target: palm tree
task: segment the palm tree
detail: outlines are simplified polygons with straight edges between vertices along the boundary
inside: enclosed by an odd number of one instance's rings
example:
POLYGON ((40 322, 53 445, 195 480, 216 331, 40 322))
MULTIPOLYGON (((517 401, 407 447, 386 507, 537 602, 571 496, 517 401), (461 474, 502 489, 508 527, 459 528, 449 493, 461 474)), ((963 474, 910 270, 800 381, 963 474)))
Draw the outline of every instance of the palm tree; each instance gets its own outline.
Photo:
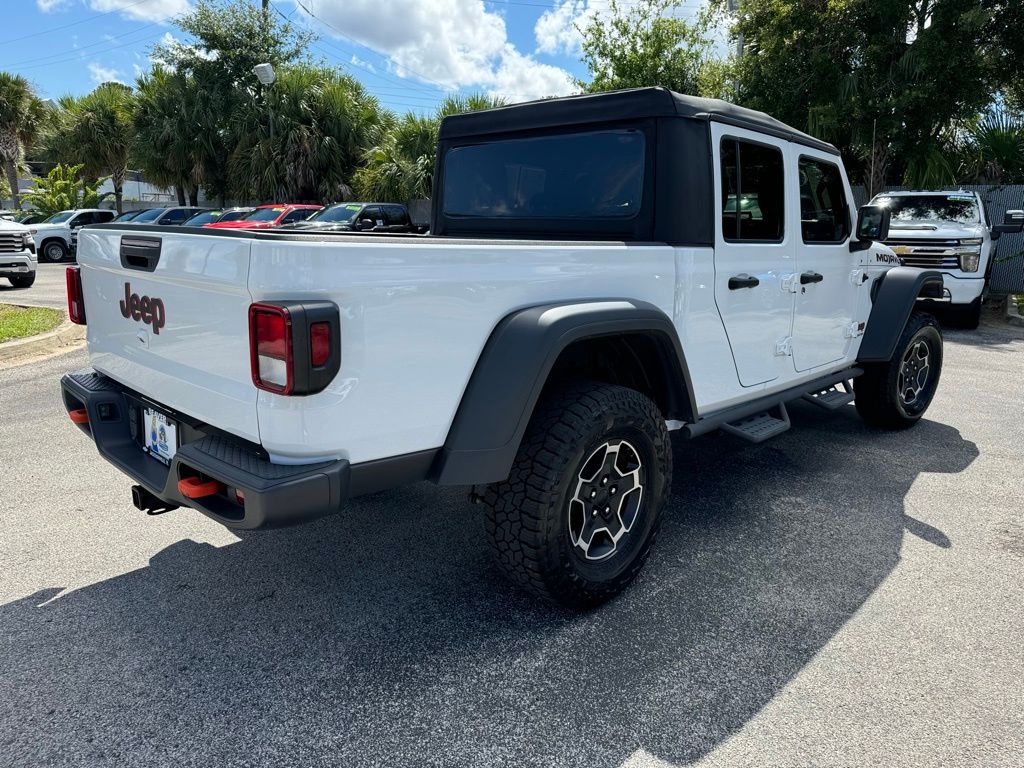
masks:
POLYGON ((23 76, 0 72, 0 160, 6 176, 13 208, 20 208, 20 201, 18 191, 18 166, 22 159, 25 151, 37 138, 45 111, 43 103, 33 92, 27 80, 23 76))
POLYGON ((1002 185, 1024 182, 1024 120, 1003 111, 997 111, 984 116, 966 135, 963 149, 965 173, 969 180, 979 183, 1002 185))
POLYGON ((358 81, 336 70, 302 65, 281 68, 273 86, 265 90, 260 101, 251 100, 237 110, 232 124, 235 146, 229 161, 233 190, 239 199, 336 201, 350 198, 351 178, 375 128, 383 118, 377 100, 368 94, 358 81), (274 137, 270 139, 272 119, 274 137))
POLYGON ((134 139, 132 149, 134 162, 150 181, 160 186, 176 188, 180 206, 186 203, 185 194, 195 195, 203 177, 203 163, 202 142, 197 140, 203 120, 196 115, 199 108, 197 90, 193 78, 155 66, 152 72, 139 78, 137 84, 136 107, 133 118, 134 139))
POLYGON ((109 175, 113 184, 116 209, 122 213, 123 187, 133 144, 133 118, 135 106, 135 97, 131 89, 119 83, 102 83, 90 94, 79 99, 65 98, 60 101, 65 113, 60 122, 63 135, 58 141, 64 157, 84 165, 85 174, 95 178, 102 174, 109 175))
POLYGON ((62 211, 80 208, 95 208, 109 193, 100 194, 98 189, 108 179, 86 180, 80 177, 82 165, 68 166, 57 164, 45 177, 35 179, 33 189, 25 193, 24 198, 35 210, 48 215, 62 211))
POLYGON ((480 94, 466 96, 451 95, 444 100, 432 116, 424 116, 408 113, 398 119, 383 122, 375 132, 373 144, 364 154, 364 166, 355 174, 355 187, 360 197, 369 200, 388 202, 405 202, 430 197, 432 189, 436 148, 441 119, 451 115, 503 106, 505 100, 480 94))

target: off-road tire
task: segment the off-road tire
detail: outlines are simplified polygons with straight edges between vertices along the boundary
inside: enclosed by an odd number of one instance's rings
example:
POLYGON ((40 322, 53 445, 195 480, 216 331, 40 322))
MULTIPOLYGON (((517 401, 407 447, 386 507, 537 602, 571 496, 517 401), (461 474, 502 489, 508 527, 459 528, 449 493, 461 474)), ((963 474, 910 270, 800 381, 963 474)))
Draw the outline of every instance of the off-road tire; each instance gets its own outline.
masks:
MULTIPOLYGON (((650 399, 638 391, 625 387, 584 381, 560 387, 542 397, 529 424, 508 479, 488 487, 482 497, 487 506, 486 525, 495 562, 508 578, 531 593, 574 609, 584 609, 603 603, 621 592, 639 573, 656 538, 671 486, 672 460, 671 445, 662 413, 650 399), (604 559, 589 560, 590 555, 574 542, 570 527, 570 502, 574 503, 574 520, 580 521, 578 501, 584 471, 599 451, 606 450, 614 465, 633 448, 641 469, 636 470, 643 491, 629 528, 604 559)), ((621 529, 627 491, 621 499, 620 513, 612 512, 607 525, 621 529)), ((604 534, 592 533, 588 547, 604 534)))
POLYGON ((25 275, 19 275, 9 276, 8 278, 12 286, 16 288, 26 288, 30 287, 34 284, 36 277, 36 272, 32 272, 25 275))
POLYGON ((46 261, 52 263, 59 263, 65 260, 70 252, 68 246, 63 242, 59 240, 52 240, 44 243, 40 249, 39 254, 40 260, 46 261), (60 255, 56 257, 58 251, 60 255))
POLYGON ((915 311, 909 319, 896 345, 892 358, 884 363, 865 364, 865 373, 854 380, 855 404, 857 411, 869 425, 885 429, 905 429, 916 423, 926 411, 934 395, 941 375, 942 359, 942 336, 939 324, 933 316, 915 311), (919 349, 922 343, 927 345, 929 371, 918 397, 908 403, 901 394, 901 369, 911 349, 919 349))

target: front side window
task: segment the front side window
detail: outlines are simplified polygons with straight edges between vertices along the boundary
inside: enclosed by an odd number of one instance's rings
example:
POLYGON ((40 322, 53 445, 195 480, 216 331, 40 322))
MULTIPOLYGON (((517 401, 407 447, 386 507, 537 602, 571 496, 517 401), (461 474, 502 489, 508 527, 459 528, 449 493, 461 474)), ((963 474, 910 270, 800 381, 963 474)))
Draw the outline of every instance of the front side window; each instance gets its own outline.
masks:
POLYGON ((849 218, 843 181, 839 168, 835 164, 802 156, 799 162, 799 172, 801 207, 801 226, 803 241, 807 243, 843 243, 849 233, 849 218))
POLYGON ((723 237, 727 241, 780 242, 784 233, 784 165, 782 153, 778 148, 724 137, 721 144, 722 214, 723 237))
POLYGON ((453 148, 445 154, 443 184, 444 213, 459 217, 545 219, 633 218, 641 209, 645 163, 645 139, 642 131, 625 129, 497 141, 453 148))
POLYGON ((161 223, 169 225, 178 224, 183 222, 195 213, 195 209, 172 209, 161 219, 161 223))

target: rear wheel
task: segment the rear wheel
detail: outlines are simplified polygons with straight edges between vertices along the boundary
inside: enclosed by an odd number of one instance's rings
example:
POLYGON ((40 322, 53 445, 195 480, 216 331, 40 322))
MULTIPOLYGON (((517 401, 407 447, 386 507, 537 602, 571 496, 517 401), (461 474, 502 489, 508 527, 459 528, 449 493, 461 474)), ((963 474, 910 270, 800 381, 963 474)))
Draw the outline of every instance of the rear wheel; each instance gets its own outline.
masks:
POLYGON ((930 315, 916 312, 911 315, 897 344, 893 356, 888 362, 865 365, 865 373, 854 380, 855 404, 859 414, 871 425, 888 429, 900 429, 910 427, 921 418, 929 406, 937 388, 941 372, 943 351, 941 334, 938 322, 930 315))
POLYGON ((627 387, 584 382, 545 395, 533 416, 508 479, 487 488, 484 498, 488 506, 487 527, 496 563, 511 580, 536 595, 573 608, 586 608, 602 603, 622 591, 641 570, 656 537, 671 485, 671 447, 663 416, 651 399, 627 387))
POLYGON ((8 278, 13 287, 18 288, 27 288, 33 285, 37 274, 34 271, 27 274, 21 275, 15 275, 8 278))
POLYGON ((52 240, 43 244, 40 255, 43 260, 50 262, 60 262, 64 260, 68 253, 68 249, 65 243, 59 240, 52 240))

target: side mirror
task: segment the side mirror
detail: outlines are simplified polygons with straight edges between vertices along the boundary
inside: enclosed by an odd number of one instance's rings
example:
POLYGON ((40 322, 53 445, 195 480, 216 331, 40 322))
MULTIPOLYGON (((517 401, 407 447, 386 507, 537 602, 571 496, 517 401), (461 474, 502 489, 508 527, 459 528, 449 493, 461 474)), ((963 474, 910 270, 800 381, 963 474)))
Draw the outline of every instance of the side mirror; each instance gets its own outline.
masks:
POLYGON ((992 229, 992 234, 993 238, 997 238, 1003 234, 1010 234, 1021 233, 1024 228, 1024 210, 1007 210, 1004 216, 1004 220, 1002 224, 995 225, 992 229))
POLYGON ((856 229, 856 239, 851 242, 851 250, 863 250, 868 248, 872 242, 883 241, 888 238, 890 225, 891 213, 886 206, 864 205, 859 210, 856 229))

